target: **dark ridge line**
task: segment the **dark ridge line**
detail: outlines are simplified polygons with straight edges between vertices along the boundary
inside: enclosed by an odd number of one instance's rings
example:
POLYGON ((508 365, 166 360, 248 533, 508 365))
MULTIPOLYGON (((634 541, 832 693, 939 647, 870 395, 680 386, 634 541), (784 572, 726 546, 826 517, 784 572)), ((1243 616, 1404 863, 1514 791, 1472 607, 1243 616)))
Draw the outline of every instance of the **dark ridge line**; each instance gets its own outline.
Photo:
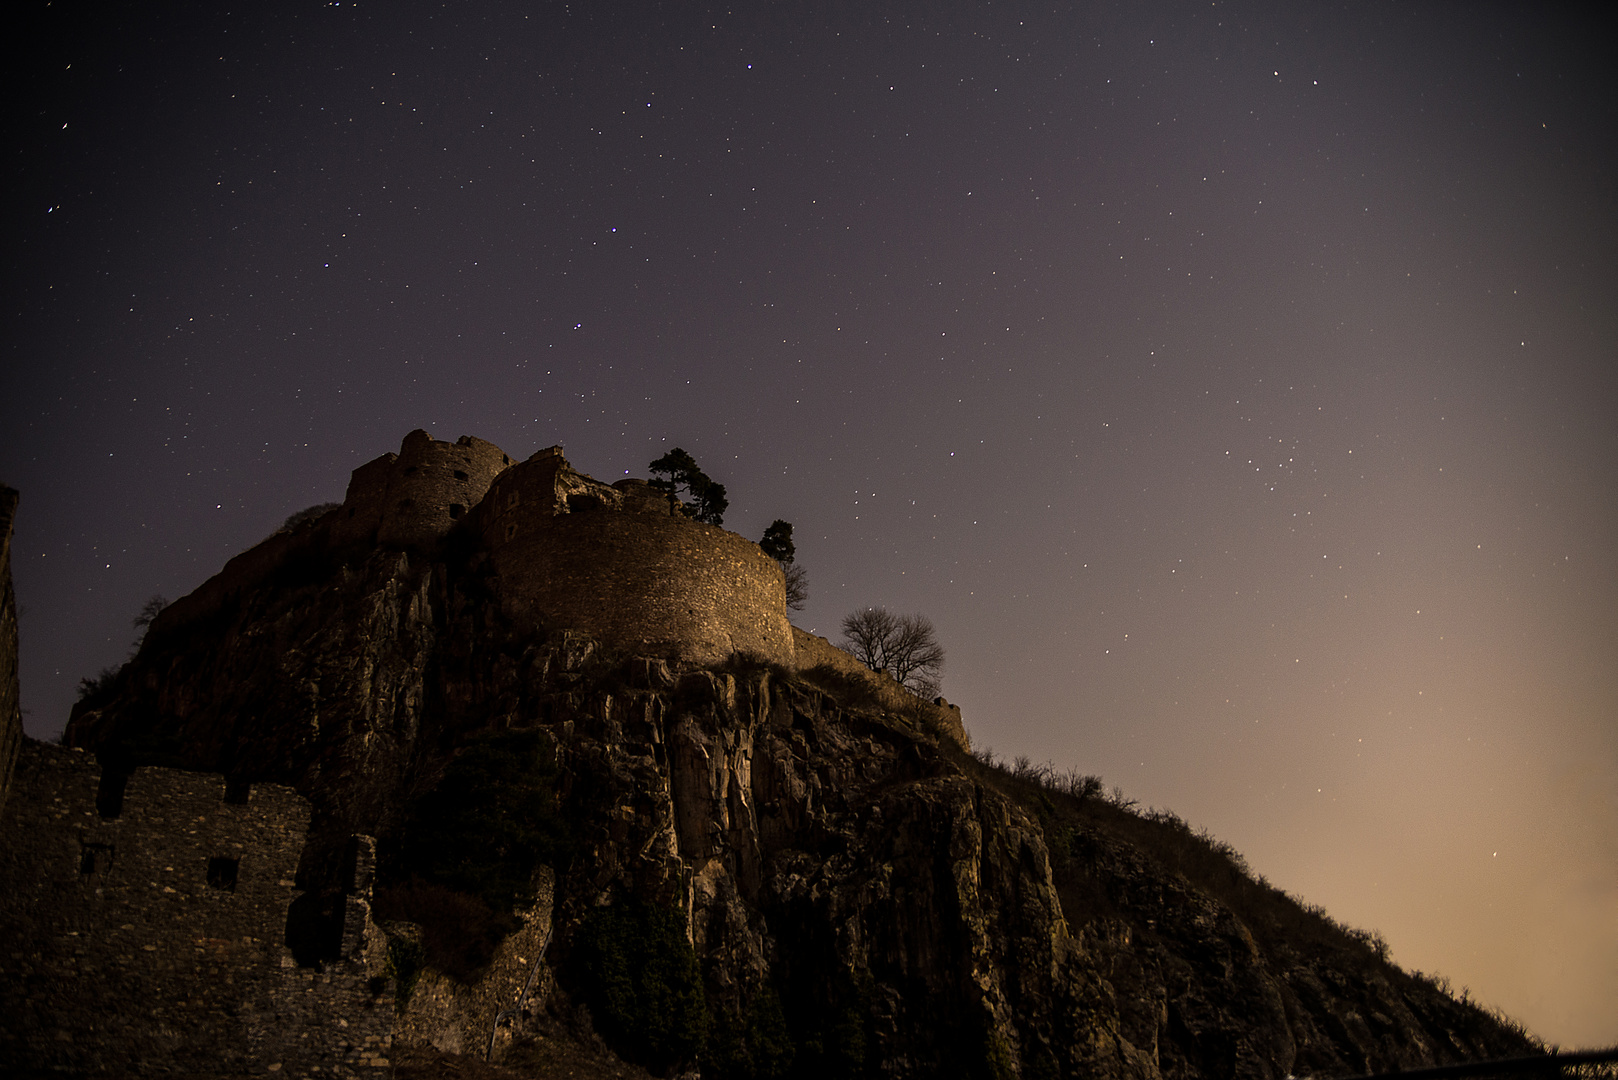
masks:
POLYGON ((1449 1078, 1517 1074, 1552 1073, 1570 1066, 1618 1062, 1618 1047, 1600 1050, 1565 1053, 1553 1052, 1549 1054, 1408 1070, 1395 1070, 1350 1077, 1344 1080, 1444 1080, 1449 1078))

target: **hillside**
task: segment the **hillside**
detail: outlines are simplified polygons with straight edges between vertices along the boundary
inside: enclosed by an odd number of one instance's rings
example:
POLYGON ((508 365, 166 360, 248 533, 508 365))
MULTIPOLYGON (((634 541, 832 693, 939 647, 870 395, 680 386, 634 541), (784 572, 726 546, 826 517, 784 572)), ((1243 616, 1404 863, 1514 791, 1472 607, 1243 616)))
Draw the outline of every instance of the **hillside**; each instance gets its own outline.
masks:
MULTIPOLYGON (((161 777, 222 773, 218 802, 303 798, 308 812, 285 925, 284 976, 348 980, 343 1016, 371 1026, 400 1075, 480 1075, 485 1055, 510 1075, 671 1075, 696 1066, 704 1077, 915 1076, 1190 1078, 1331 1076, 1533 1053, 1538 1046, 1518 1028, 1389 963, 1376 937, 1345 929, 1252 876, 1235 853, 1168 814, 1139 814, 1089 780, 971 755, 957 713, 829 659, 825 643, 784 626, 777 570, 738 536, 691 522, 636 487, 605 488, 552 456, 466 469, 457 452, 496 462, 489 444, 424 442, 358 470, 344 505, 271 538, 154 621, 135 659, 79 704, 60 750, 31 747, 17 791, 44 792, 47 766, 133 799, 161 777), (438 463, 437 479, 400 493, 438 463)), ((116 1045, 82 1032, 72 1054, 44 1036, 51 1019, 40 1014, 9 1049, 28 1067, 117 1071, 116 1045)), ((359 1058, 287 1052, 285 1075, 344 1074, 359 1058)), ((41 945, 32 972, 64 967, 67 946, 41 945)), ((268 1049, 243 1053, 229 1071, 261 1071, 268 1049)), ((3 973, 13 1002, 25 977, 15 962, 3 973)), ((285 1007, 278 989, 255 1006, 263 1016, 285 1007)), ((183 972, 154 985, 185 995, 183 972)), ((133 896, 135 879, 106 894, 133 896)))

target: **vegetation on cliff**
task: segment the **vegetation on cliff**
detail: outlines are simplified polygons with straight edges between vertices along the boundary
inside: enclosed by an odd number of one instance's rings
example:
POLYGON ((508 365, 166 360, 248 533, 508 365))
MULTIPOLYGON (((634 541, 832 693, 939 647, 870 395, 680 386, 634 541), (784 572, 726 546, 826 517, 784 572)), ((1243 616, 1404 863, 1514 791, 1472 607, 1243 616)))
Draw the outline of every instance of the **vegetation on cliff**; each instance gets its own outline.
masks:
POLYGON ((698 1060, 707 1044, 709 1017, 699 964, 688 940, 684 913, 675 909, 633 900, 592 910, 576 930, 572 977, 601 1034, 627 1059, 660 1072, 698 1060))
POLYGON ((545 732, 530 730, 485 732, 475 737, 449 761, 438 784, 410 805, 404 827, 388 846, 383 883, 377 894, 377 917, 420 925, 424 961, 466 982, 474 979, 505 935, 517 926, 516 912, 532 904, 540 866, 566 866, 569 842, 567 825, 559 813, 555 793, 555 747, 545 732))
POLYGON ((568 843, 567 828, 558 811, 555 795, 555 748, 546 732, 531 729, 487 732, 475 737, 451 759, 439 784, 413 804, 398 844, 398 873, 422 878, 477 897, 494 909, 508 911, 533 902, 536 873, 542 865, 565 865, 568 843))
POLYGON ((784 576, 786 605, 789 610, 803 610, 809 598, 807 573, 795 560, 796 551, 792 523, 777 518, 766 530, 759 542, 760 548, 780 565, 784 576))
POLYGON ((946 652, 937 639, 932 622, 925 616, 917 614, 894 614, 881 607, 870 607, 853 612, 842 619, 843 647, 871 670, 889 675, 896 682, 924 698, 936 696, 940 687, 946 652))

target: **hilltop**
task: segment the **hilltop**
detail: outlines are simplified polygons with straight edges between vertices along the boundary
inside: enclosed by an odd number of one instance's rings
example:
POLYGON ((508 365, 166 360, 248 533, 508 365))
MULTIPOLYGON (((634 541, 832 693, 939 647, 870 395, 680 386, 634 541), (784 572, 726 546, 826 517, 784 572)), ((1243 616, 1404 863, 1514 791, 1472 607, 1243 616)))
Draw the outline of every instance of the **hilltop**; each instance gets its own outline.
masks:
POLYGON ((0 1047, 18 1065, 106 1074, 210 1063, 221 1073, 303 1075, 669 1075, 698 1067, 704 1077, 917 1076, 1185 1078, 1334 1076, 1536 1052, 1521 1029, 1390 963, 1376 936, 1347 929, 1255 878, 1232 850, 1166 813, 1137 813, 1092 780, 973 756, 959 709, 916 697, 788 622, 781 569, 750 540, 694 520, 643 480, 606 485, 573 470, 557 447, 518 462, 482 439, 443 443, 414 431, 400 449, 356 470, 344 502, 272 536, 155 618, 133 661, 79 703, 60 747, 25 744, 0 836, 5 869, 31 885, 0 906, 0 924, 31 946, 0 971, 0 1005, 19 1018, 0 1047), (90 998, 112 1023, 86 1018, 90 998))

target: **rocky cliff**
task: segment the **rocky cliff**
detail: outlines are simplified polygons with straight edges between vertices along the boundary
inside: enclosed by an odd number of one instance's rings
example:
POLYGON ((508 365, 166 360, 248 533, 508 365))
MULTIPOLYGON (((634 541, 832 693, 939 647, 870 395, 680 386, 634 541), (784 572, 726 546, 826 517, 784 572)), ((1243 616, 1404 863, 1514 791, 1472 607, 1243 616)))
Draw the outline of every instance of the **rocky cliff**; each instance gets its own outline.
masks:
POLYGON ((294 786, 313 805, 297 882, 307 899, 287 930, 302 964, 333 956, 341 930, 343 845, 357 832, 380 838, 377 916, 392 936, 388 963, 401 1015, 395 1040, 431 1053, 490 1054, 482 1030, 516 1074, 552 1075, 546 1062, 586 1047, 598 1066, 616 1053, 663 1075, 699 1066, 703 1076, 1078 1076, 1147 1078, 1332 1076, 1533 1052, 1522 1032, 1389 963, 1373 937, 1347 931, 1249 875, 1234 854, 1167 815, 1144 816, 1036 771, 1008 771, 971 756, 947 728, 952 714, 919 701, 903 702, 832 665, 794 667, 743 655, 715 667, 614 651, 563 627, 514 623, 501 609, 498 573, 473 536, 455 530, 429 550, 333 540, 329 523, 311 522, 246 556, 155 622, 134 661, 76 710, 66 737, 116 771, 151 762, 294 786), (434 827, 472 820, 455 865, 421 854, 434 827), (515 785, 533 808, 479 820, 477 803, 515 785), (544 887, 470 886, 499 876, 478 862, 506 859, 544 887), (453 947, 469 911, 489 923, 483 946, 453 947), (467 782, 464 765, 485 760, 487 782, 467 782), (489 746, 536 759, 507 768, 489 746), (544 919, 511 916, 541 902, 544 919))
POLYGON ((10 565, 10 552, 15 513, 19 496, 16 490, 0 484, 0 811, 4 808, 22 739, 22 730, 18 675, 18 629, 16 605, 10 565))

